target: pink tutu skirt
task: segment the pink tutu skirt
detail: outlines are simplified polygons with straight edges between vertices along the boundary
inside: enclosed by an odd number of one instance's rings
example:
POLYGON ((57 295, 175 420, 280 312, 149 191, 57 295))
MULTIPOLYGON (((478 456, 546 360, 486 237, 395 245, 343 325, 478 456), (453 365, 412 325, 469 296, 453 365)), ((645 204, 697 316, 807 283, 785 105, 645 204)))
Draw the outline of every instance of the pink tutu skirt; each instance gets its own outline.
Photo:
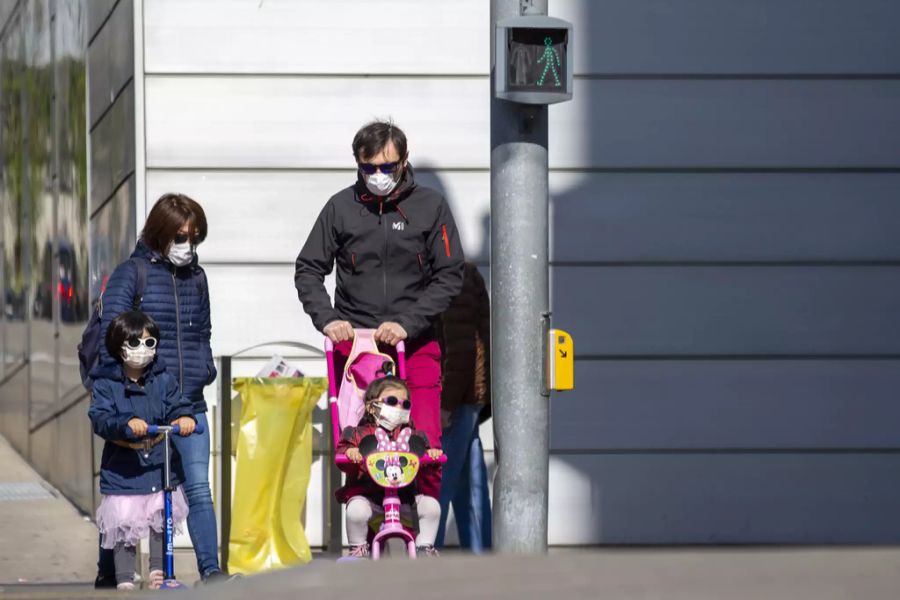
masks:
MULTIPOLYGON (((101 547, 111 549, 121 542, 128 546, 137 546, 140 540, 148 537, 151 529, 157 532, 164 532, 164 500, 163 491, 145 495, 104 495, 96 515, 96 521, 101 533, 101 547)), ((176 532, 181 533, 182 525, 188 514, 188 502, 181 486, 172 493, 172 503, 173 519, 176 532)))

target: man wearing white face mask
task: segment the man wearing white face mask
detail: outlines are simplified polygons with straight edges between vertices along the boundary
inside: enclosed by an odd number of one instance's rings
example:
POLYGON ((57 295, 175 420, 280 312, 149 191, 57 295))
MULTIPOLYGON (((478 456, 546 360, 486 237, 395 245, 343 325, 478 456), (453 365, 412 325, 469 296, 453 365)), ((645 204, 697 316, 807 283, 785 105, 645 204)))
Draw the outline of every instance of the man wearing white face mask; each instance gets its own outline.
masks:
MULTIPOLYGON (((435 448, 440 448, 440 349, 435 336, 434 321, 461 289, 464 257, 448 202, 435 190, 417 185, 408 157, 407 137, 393 122, 375 121, 361 128, 351 144, 357 168, 357 182, 334 195, 324 207, 296 261, 295 285, 304 310, 310 315, 316 328, 335 343, 336 366, 339 370, 343 358, 349 355, 354 328, 375 329, 375 340, 393 346, 405 339, 413 421, 426 433, 435 448), (325 288, 323 279, 337 266, 334 307, 325 288)), ((438 498, 441 475, 436 471, 424 475, 419 485, 424 494, 438 498)))

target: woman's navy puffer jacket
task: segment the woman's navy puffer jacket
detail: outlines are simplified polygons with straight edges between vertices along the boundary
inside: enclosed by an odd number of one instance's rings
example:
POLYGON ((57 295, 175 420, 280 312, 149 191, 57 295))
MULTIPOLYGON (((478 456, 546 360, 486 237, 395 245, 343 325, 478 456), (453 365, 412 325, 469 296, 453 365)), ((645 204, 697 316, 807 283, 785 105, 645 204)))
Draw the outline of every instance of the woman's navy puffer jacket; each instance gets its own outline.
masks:
MULTIPOLYGON (((203 396, 203 388, 214 381, 217 373, 215 368, 210 344, 211 324, 209 294, 206 276, 195 255, 193 262, 185 267, 176 267, 165 257, 151 249, 140 240, 130 258, 146 261, 146 279, 140 309, 155 320, 160 329, 158 353, 163 358, 169 372, 176 378, 185 397, 192 402, 195 414, 208 411, 203 396)), ((119 265, 110 277, 102 296, 103 310, 101 320, 101 330, 104 340, 109 323, 118 315, 132 309, 137 282, 137 268, 133 259, 119 265)), ((108 365, 116 362, 106 351, 105 344, 100 344, 100 365, 108 365)))

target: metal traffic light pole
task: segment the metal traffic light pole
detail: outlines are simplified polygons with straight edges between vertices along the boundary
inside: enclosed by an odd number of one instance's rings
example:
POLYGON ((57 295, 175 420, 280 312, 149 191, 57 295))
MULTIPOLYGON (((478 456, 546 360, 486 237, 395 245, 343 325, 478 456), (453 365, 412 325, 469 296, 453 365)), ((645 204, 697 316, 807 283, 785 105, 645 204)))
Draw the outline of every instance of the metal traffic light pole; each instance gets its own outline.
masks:
POLYGON ((494 548, 502 554, 541 554, 547 551, 549 452, 549 393, 545 390, 544 369, 547 324, 549 317, 549 248, 548 109, 546 105, 516 103, 494 97, 495 69, 507 66, 495 64, 495 35, 497 22, 511 17, 547 14, 547 0, 491 0, 492 89, 491 94, 491 272, 492 406, 498 470, 494 484, 493 513, 494 548))

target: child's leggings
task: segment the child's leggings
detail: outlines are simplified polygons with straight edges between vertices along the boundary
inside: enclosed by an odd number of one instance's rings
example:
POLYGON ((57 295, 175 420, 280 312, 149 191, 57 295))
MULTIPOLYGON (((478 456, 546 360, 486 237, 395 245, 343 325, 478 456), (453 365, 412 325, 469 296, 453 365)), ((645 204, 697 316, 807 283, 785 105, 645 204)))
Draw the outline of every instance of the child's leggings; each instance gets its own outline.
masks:
MULTIPOLYGON (((115 545, 113 552, 117 583, 132 582, 135 574, 136 552, 136 547, 127 545, 121 542, 115 545)), ((150 553, 149 570, 152 571, 156 570, 163 571, 163 552, 164 548, 162 532, 157 532, 151 529, 150 534, 150 553)))
MULTIPOLYGON (((368 524, 374 513, 383 514, 383 507, 373 502, 364 496, 354 496, 347 501, 346 512, 346 523, 348 542, 353 547, 367 542, 368 524)), ((415 542, 417 546, 433 545, 436 537, 441 512, 439 502, 433 497, 420 494, 415 497, 419 532, 415 542)), ((411 518, 410 506, 402 504, 401 511, 401 518, 411 518)))

